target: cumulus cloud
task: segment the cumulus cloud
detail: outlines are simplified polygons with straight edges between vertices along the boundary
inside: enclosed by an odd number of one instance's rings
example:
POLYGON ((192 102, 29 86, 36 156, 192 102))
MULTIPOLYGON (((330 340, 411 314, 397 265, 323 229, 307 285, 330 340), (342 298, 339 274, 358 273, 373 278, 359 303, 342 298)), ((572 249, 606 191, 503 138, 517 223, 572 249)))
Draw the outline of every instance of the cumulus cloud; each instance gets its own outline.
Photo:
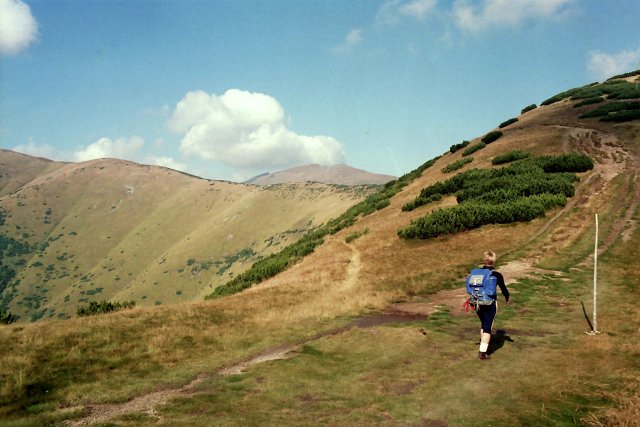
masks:
POLYGON ((567 6, 575 2, 575 0, 483 0, 481 4, 471 3, 466 0, 458 0, 453 6, 453 14, 456 25, 461 29, 475 32, 491 28, 507 26, 514 27, 529 19, 558 18, 567 12, 567 6))
POLYGON ((175 160, 171 157, 161 156, 162 157, 154 156, 150 156, 146 158, 146 163, 153 165, 161 166, 180 171, 184 171, 188 168, 186 164, 180 163, 175 160))
POLYGON ((376 23, 379 25, 396 25, 404 18, 411 18, 420 21, 424 21, 428 15, 434 8, 436 6, 437 0, 413 0, 409 1, 393 0, 387 0, 380 8, 376 17, 376 23))
POLYGON ((600 80, 604 80, 615 75, 622 74, 636 69, 640 67, 640 46, 635 50, 624 50, 618 53, 610 54, 599 51, 590 52, 587 67, 588 71, 595 77, 600 80))
POLYGON ((102 158, 115 158, 131 160, 135 158, 137 152, 141 149, 144 144, 144 140, 140 137, 135 136, 130 138, 119 138, 115 140, 108 138, 102 138, 82 149, 75 151, 73 156, 75 161, 85 161, 102 158))
POLYGON ((38 36, 38 25, 31 13, 30 7, 26 4, 19 0, 0 0, 0 54, 10 55, 18 53, 28 47, 28 45, 37 40, 38 36))
POLYGON ((183 134, 180 145, 182 153, 220 162, 236 167, 255 168, 287 167, 301 164, 314 163, 326 165, 336 164, 344 162, 344 152, 340 143, 333 138, 326 136, 308 136, 300 135, 288 129, 285 123, 285 115, 284 110, 277 100, 268 95, 234 89, 230 89, 222 95, 210 94, 201 91, 189 92, 177 105, 167 125, 170 130, 183 134))

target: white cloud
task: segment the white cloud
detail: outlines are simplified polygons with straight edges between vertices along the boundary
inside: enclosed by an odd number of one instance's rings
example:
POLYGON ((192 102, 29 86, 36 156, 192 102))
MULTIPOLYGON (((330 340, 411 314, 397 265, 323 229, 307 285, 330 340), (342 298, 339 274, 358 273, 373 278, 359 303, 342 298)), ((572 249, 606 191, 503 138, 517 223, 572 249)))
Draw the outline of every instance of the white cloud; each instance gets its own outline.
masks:
POLYGON ((567 11, 567 6, 575 2, 575 0, 483 0, 479 6, 475 3, 470 3, 466 0, 457 0, 453 8, 453 14, 456 25, 461 29, 475 32, 487 29, 506 26, 515 27, 530 19, 556 19, 563 16, 567 11))
POLYGON ((387 0, 380 8, 376 17, 376 23, 379 25, 396 25, 404 18, 411 18, 420 21, 424 21, 428 15, 434 8, 436 6, 437 0, 413 0, 409 1, 395 0, 387 0))
POLYGON ((30 138, 26 144, 21 144, 12 148, 13 151, 37 157, 41 157, 52 160, 63 160, 68 156, 63 153, 59 152, 56 148, 50 145, 46 144, 37 144, 30 138))
POLYGON ((0 0, 0 54, 15 54, 27 48, 29 44, 37 40, 38 36, 38 25, 32 14, 28 5, 19 0, 0 0))
POLYGON ((73 156, 75 161, 85 161, 102 158, 116 158, 129 160, 133 160, 138 151, 143 147, 145 141, 140 137, 135 136, 130 138, 119 138, 115 140, 108 138, 102 138, 82 149, 75 151, 73 156))
POLYGON ((220 162, 236 167, 256 168, 288 167, 301 164, 314 163, 329 165, 344 162, 344 152, 340 143, 333 138, 325 136, 308 136, 300 135, 288 129, 285 123, 284 110, 277 100, 268 95, 243 91, 231 88, 222 95, 210 94, 201 91, 189 92, 177 105, 167 125, 172 131, 184 134, 180 145, 182 153, 220 162))
POLYGON ((587 67, 588 71, 595 77, 600 80, 604 80, 615 75, 620 74, 638 69, 640 65, 640 47, 633 51, 624 50, 618 53, 609 54, 599 51, 590 52, 587 67))
POLYGON ((364 40, 363 33, 363 29, 353 29, 347 34, 343 43, 331 49, 335 53, 345 53, 349 52, 355 48, 359 44, 364 40))
POLYGON ((176 161, 171 157, 166 157, 148 156, 146 159, 146 163, 153 165, 161 166, 180 171, 184 171, 187 169, 187 165, 176 161))

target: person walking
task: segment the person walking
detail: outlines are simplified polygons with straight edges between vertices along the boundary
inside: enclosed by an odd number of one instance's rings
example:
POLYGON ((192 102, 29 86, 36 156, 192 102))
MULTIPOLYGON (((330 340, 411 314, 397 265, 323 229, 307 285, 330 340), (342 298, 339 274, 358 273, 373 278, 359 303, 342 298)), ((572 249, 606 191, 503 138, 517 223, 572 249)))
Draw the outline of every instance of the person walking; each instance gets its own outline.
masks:
MULTIPOLYGON (((481 323, 479 352, 478 359, 483 360, 489 359, 490 355, 487 353, 491 337, 493 323, 497 313, 498 304, 497 303, 497 294, 488 295, 493 301, 489 304, 476 304, 476 313, 481 323)), ((490 276, 495 278, 497 287, 499 287, 506 303, 509 304, 509 293, 502 274, 494 270, 494 266, 496 261, 496 254, 490 250, 483 253, 483 265, 482 270, 487 270, 491 271, 490 276)))

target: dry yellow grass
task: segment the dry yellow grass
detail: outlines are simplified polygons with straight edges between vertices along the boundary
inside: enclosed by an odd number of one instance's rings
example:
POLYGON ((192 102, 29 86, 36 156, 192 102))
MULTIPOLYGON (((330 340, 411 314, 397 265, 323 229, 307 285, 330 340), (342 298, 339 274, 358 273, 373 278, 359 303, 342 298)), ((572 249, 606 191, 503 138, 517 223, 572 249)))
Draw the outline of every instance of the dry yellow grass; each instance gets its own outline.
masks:
POLYGON ((110 159, 104 159, 78 164, 59 165, 54 171, 38 177, 18 192, 0 198, 0 208, 8 212, 6 232, 21 241, 26 234, 31 245, 46 241, 49 247, 36 253, 18 276, 20 282, 8 310, 28 320, 35 314, 49 318, 74 316, 77 306, 91 300, 136 300, 138 305, 164 304, 200 300, 218 286, 249 267, 258 256, 266 256, 301 237, 306 231, 334 217, 367 195, 371 190, 316 184, 295 184, 261 187, 197 179, 171 170, 110 159), (248 255, 244 257, 236 256, 243 251, 248 255))

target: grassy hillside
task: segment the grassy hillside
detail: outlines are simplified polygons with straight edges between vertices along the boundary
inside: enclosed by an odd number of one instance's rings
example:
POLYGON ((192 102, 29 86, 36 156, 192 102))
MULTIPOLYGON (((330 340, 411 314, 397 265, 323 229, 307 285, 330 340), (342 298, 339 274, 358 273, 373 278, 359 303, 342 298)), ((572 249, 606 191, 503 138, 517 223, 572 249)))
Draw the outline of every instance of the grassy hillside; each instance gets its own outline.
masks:
POLYGON ((39 176, 52 172, 59 168, 64 166, 64 163, 54 162, 47 159, 34 157, 18 153, 3 149, 0 149, 0 197, 1 197, 16 191, 30 182, 39 176))
MULTIPOLYGON (((365 187, 345 187, 316 184, 293 184, 263 187, 203 180, 166 169, 107 159, 77 164, 60 165, 51 172, 42 174, 18 190, 1 198, 0 207, 6 214, 5 224, 1 230, 5 236, 31 246, 31 252, 13 260, 17 275, 2 295, 3 307, 24 320, 46 318, 67 318, 75 314, 77 307, 95 300, 135 300, 138 305, 154 305, 198 300, 257 260, 288 244, 369 194, 372 190, 365 187)), ((6 163, 11 163, 17 156, 4 152, 6 163)))
POLYGON ((640 310, 635 302, 640 293, 640 275, 634 267, 640 254, 640 179, 640 120, 618 122, 583 116, 599 106, 617 102, 604 92, 602 103, 573 106, 582 101, 562 95, 558 101, 527 111, 500 129, 502 135, 474 152, 473 159, 451 172, 446 166, 463 159, 465 149, 481 143, 489 133, 447 153, 404 182, 383 206, 333 234, 327 232, 321 245, 286 271, 233 295, 192 304, 137 308, 108 315, 0 327, 0 347, 8 349, 0 360, 0 416, 7 425, 47 425, 69 420, 70 425, 305 425, 324 423, 335 425, 634 425, 639 408, 640 310), (441 208, 457 205, 456 195, 447 195, 410 210, 402 209, 428 187, 474 168, 494 168, 493 159, 515 151, 528 153, 528 157, 569 153, 585 154, 594 160, 595 168, 577 174, 574 193, 565 203, 528 222, 485 225, 468 231, 429 239, 402 239, 397 231, 441 208), (488 247, 497 252, 499 265, 512 292, 512 304, 500 307, 489 362, 477 361, 478 320, 461 310, 464 276, 488 247), (590 329, 594 214, 600 216, 599 336, 585 335, 590 329))

